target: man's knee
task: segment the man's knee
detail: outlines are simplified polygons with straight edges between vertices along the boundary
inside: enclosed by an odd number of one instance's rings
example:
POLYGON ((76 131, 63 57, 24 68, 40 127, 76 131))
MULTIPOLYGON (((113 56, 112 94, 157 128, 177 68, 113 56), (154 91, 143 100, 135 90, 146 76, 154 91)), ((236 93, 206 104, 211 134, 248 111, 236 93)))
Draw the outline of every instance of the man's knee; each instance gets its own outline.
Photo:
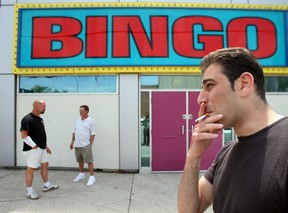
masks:
POLYGON ((44 162, 46 163, 41 163, 41 170, 47 170, 48 168, 48 164, 49 166, 48 162, 44 162))
POLYGON ((30 174, 34 174, 33 173, 35 170, 35 168, 29 167, 27 167, 26 172, 30 174))
POLYGON ((88 167, 93 167, 93 165, 94 167, 93 162, 89 162, 88 165, 88 167))

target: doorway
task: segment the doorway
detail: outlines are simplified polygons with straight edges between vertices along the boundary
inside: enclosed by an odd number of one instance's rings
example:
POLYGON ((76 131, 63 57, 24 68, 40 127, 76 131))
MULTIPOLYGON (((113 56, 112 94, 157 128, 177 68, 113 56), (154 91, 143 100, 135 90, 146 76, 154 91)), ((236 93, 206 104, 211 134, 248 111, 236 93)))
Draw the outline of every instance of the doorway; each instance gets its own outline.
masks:
MULTIPOLYGON (((152 172, 169 171, 182 171, 184 167, 186 155, 191 137, 192 130, 195 123, 194 121, 198 115, 199 107, 197 103, 198 91, 152 91, 150 99, 151 101, 151 111, 150 115, 151 119, 151 128, 150 132, 151 138, 151 168, 152 172)), ((213 161, 222 145, 222 137, 218 137, 204 154, 201 163, 201 170, 207 170, 213 161)), ((222 132, 218 134, 222 136, 222 132)))
POLYGON ((151 168, 150 167, 150 155, 151 151, 150 142, 150 134, 151 136, 150 126, 151 122, 150 117, 150 96, 151 92, 149 91, 142 91, 141 94, 141 111, 140 134, 141 138, 140 145, 140 159, 141 167, 151 168))

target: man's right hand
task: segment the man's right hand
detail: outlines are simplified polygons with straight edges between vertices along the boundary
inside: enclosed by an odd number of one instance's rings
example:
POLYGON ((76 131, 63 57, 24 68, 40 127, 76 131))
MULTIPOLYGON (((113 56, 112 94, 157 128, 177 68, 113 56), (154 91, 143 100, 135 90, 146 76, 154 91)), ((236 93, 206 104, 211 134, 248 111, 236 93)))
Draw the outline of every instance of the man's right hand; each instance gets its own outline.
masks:
POLYGON ((203 177, 199 180, 200 163, 202 156, 206 150, 212 142, 218 135, 217 133, 223 128, 223 124, 217 123, 223 118, 223 114, 215 114, 206 109, 206 105, 203 101, 200 105, 199 116, 201 116, 207 113, 211 113, 206 118, 202 120, 195 126, 193 130, 189 149, 186 158, 186 160, 181 180, 179 185, 178 204, 178 213, 191 212, 204 212, 207 207, 213 202, 213 186, 203 177))
MULTIPOLYGON (((217 114, 213 115, 209 115, 204 119, 200 121, 199 122, 194 128, 192 134, 190 145, 190 148, 187 154, 194 158, 201 158, 205 151, 210 145, 215 138, 218 137, 218 132, 223 128, 223 124, 219 123, 216 122, 218 122, 223 118, 223 114, 217 114)), ((199 116, 201 116, 207 113, 205 103, 201 103, 199 112, 199 116)))

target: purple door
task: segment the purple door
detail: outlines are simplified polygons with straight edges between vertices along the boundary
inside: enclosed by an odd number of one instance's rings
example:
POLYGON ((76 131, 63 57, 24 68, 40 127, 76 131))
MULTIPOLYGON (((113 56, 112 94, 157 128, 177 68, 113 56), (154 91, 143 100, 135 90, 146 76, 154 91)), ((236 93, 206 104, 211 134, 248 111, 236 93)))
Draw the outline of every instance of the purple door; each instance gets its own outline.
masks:
MULTIPOLYGON (((194 121, 198 116, 199 106, 197 103, 197 98, 200 92, 186 92, 182 91, 162 92, 158 91, 156 92, 152 92, 151 101, 152 105, 151 118, 152 123, 151 130, 151 134, 152 138, 151 142, 152 150, 152 171, 182 171, 184 167, 187 150, 189 146, 191 138, 191 133, 194 125, 197 125, 194 121)), ((218 137, 204 154, 201 163, 201 170, 207 170, 215 158, 215 157, 222 145, 222 137, 218 137)))
POLYGON ((185 114, 186 108, 186 92, 152 92, 152 112, 151 116, 152 124, 152 133, 151 131, 152 139, 152 171, 179 171, 183 170, 183 166, 185 161, 186 151, 186 138, 185 127, 186 121, 182 119, 182 115, 185 114))
MULTIPOLYGON (((203 156, 201 161, 200 168, 202 170, 207 170, 212 163, 221 147, 222 147, 222 137, 217 137, 206 151, 203 156)), ((195 120, 198 116, 199 109, 199 105, 197 104, 197 100, 199 93, 200 92, 189 92, 189 102, 188 106, 189 110, 189 114, 192 114, 193 119, 190 119, 189 122, 189 133, 190 131, 189 138, 189 144, 190 146, 191 134, 191 130, 196 123, 194 122, 195 120)), ((219 131, 219 136, 223 135, 222 134, 222 130, 220 133, 219 131)))

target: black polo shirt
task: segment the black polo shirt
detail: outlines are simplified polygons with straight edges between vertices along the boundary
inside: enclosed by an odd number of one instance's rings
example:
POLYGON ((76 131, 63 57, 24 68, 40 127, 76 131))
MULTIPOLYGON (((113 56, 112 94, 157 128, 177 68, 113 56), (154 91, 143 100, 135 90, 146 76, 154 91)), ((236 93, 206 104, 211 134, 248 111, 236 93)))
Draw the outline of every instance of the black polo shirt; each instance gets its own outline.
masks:
MULTIPOLYGON (((47 137, 46 139, 46 134, 44 126, 44 122, 42 118, 31 113, 29 113, 23 118, 21 122, 21 126, 20 131, 25 130, 28 132, 28 136, 30 136, 32 140, 36 143, 36 145, 42 149, 45 149, 46 147, 46 143, 47 137)), ((23 151, 27 151, 33 148, 31 148, 31 147, 24 142, 23 145, 23 151)))

